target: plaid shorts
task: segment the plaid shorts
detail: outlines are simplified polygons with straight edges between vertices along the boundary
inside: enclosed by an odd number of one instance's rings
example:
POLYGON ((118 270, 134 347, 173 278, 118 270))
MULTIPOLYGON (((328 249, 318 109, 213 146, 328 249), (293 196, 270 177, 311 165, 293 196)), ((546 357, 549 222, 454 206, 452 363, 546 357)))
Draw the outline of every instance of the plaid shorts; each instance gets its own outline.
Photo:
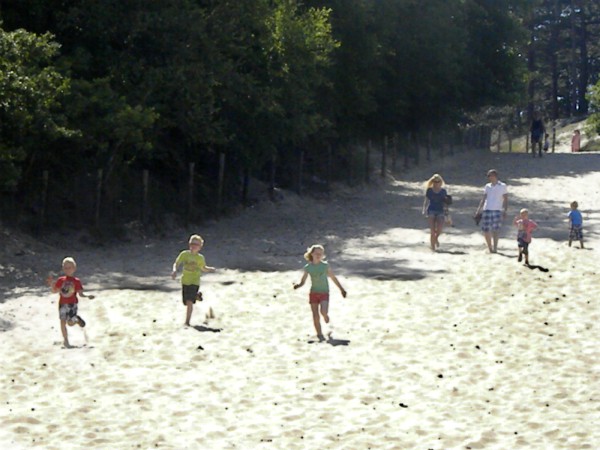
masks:
POLYGON ((482 215, 481 228, 483 232, 496 231, 500 230, 502 223, 502 211, 492 210, 484 210, 482 215))
POLYGON ((582 225, 572 225, 572 226, 570 230, 569 239, 572 240, 582 240, 583 238, 583 232, 582 225))

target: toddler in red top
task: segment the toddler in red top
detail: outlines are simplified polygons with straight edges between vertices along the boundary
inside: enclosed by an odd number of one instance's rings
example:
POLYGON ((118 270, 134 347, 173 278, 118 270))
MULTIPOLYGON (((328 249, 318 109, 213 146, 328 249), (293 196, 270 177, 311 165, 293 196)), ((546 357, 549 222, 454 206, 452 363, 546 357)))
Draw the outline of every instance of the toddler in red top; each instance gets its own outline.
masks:
POLYGON ((85 322, 77 313, 78 296, 94 299, 94 295, 84 295, 81 281, 77 278, 73 276, 76 270, 76 261, 71 257, 66 257, 62 263, 62 267, 64 275, 55 280, 50 275, 46 281, 53 293, 59 293, 59 315, 61 326, 61 330, 64 341, 64 346, 69 349, 70 347, 66 325, 72 326, 76 324, 82 327, 85 327, 85 322))
POLYGON ((517 237, 519 253, 518 257, 518 261, 521 262, 524 256, 526 265, 529 265, 528 257, 529 253, 528 247, 532 239, 532 232, 537 229, 537 225, 533 220, 529 219, 529 211, 526 209, 521 209, 519 216, 515 217, 514 224, 518 229, 517 237))

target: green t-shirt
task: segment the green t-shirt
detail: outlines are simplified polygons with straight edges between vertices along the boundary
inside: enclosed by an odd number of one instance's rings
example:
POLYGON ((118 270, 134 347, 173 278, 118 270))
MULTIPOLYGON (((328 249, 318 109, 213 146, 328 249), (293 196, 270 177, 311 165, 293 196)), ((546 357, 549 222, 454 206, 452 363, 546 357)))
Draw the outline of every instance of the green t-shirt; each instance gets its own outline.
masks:
POLYGON ((202 254, 194 254, 189 250, 183 250, 178 256, 175 263, 177 267, 183 264, 183 271, 181 279, 182 285, 200 285, 200 278, 202 273, 202 269, 206 266, 205 259, 202 254))
POLYGON ((323 261, 318 264, 309 263, 304 266, 304 270, 310 275, 312 285, 311 286, 310 292, 321 293, 329 293, 328 276, 328 263, 323 261))

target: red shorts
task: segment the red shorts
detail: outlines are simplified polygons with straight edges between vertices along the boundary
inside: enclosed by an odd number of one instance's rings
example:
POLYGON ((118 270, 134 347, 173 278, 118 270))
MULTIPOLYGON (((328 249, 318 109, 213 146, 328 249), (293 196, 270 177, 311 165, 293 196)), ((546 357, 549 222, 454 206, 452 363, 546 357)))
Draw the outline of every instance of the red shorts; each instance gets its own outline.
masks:
POLYGON ((320 293, 312 292, 310 293, 309 294, 309 303, 312 304, 319 304, 324 301, 329 301, 329 293, 320 293))

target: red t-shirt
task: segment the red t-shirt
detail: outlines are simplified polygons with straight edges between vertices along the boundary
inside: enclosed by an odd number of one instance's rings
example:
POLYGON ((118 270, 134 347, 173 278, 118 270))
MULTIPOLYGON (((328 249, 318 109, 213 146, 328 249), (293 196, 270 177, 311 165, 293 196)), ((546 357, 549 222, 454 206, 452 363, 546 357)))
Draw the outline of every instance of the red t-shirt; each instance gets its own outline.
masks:
POLYGON ((55 286, 59 291, 60 297, 59 305, 68 304, 74 304, 78 303, 77 292, 84 290, 79 279, 75 277, 63 276, 57 279, 55 286))

